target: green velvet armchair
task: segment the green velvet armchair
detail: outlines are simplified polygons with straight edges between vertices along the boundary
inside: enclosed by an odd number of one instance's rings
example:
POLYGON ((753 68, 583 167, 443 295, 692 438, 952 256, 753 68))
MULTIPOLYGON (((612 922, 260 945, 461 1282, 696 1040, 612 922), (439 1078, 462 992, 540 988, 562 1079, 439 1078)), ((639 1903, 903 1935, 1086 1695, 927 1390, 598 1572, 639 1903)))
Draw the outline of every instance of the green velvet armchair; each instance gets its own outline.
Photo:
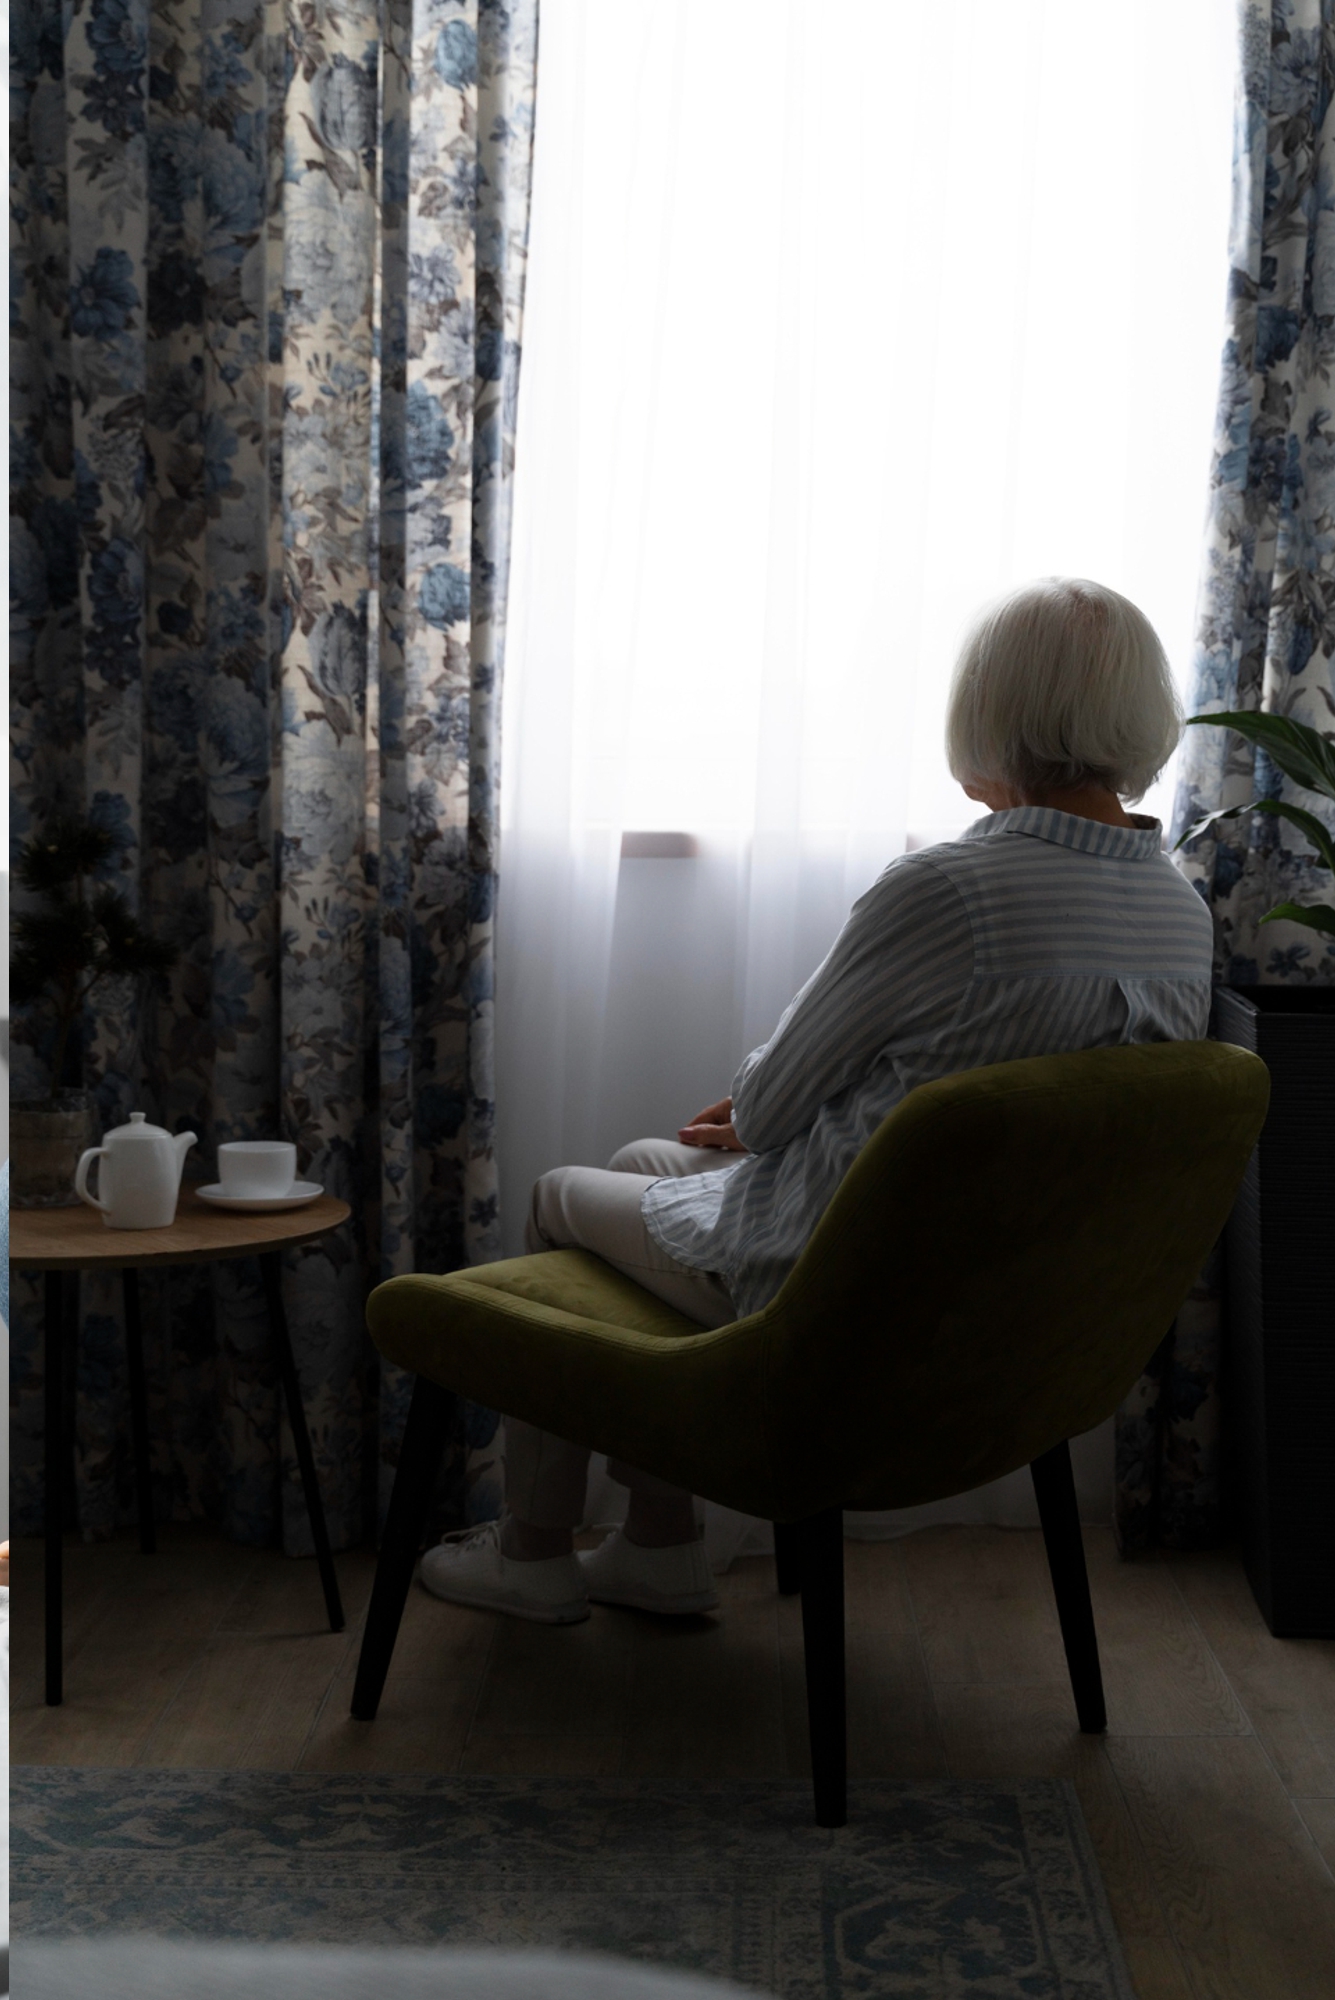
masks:
POLYGON ((558 1251, 435 1276, 401 1276, 377 1288, 368 1304, 369 1329, 383 1355, 417 1374, 353 1693, 353 1716, 372 1720, 385 1681, 455 1394, 471 1397, 775 1524, 779 1589, 801 1589, 817 1823, 845 1823, 842 1509, 888 1509, 946 1497, 1031 1465, 1081 1729, 1102 1730, 1106 1716, 1067 1441, 1110 1415, 1163 1337, 1225 1220, 1266 1111, 1269 1076, 1256 1057, 1225 1043, 1154 1043, 1031 1059, 959 1073, 917 1089, 884 1121, 852 1166, 784 1287, 763 1311, 706 1332, 587 1252, 558 1251))

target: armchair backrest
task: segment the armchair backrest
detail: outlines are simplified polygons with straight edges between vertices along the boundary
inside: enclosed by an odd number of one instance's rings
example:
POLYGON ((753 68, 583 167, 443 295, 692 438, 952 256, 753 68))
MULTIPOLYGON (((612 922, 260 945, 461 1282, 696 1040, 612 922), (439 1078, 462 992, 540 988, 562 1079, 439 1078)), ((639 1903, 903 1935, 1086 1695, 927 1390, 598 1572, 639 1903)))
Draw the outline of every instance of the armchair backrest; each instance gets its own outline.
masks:
POLYGON ((1018 1061, 960 1073, 915 1090, 886 1120, 851 1168, 789 1279, 764 1313, 766 1422, 772 1460, 810 1468, 795 1480, 793 1515, 837 1502, 854 1509, 906 1505, 965 1490, 1025 1464, 1060 1440, 1090 1428, 1114 1410, 1165 1333, 1222 1228, 1266 1112, 1269 1076, 1260 1060, 1229 1044, 1202 1042, 1125 1046, 1018 1061))

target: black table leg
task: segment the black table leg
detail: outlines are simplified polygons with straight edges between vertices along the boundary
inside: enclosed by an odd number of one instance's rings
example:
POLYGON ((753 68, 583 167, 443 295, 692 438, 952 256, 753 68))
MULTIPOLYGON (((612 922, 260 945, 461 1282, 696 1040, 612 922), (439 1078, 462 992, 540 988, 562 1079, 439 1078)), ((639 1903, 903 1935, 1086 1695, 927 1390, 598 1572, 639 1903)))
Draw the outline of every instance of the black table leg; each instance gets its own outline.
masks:
POLYGON ((332 1556, 291 1342, 282 1298, 280 1253, 275 1252, 259 1257, 272 1331, 277 1346, 286 1402, 331 1630, 342 1631, 345 1621, 332 1556))
POLYGON ((47 1705, 60 1705, 63 1700, 62 1556, 64 1484, 63 1446, 64 1434, 63 1379, 63 1285, 60 1271, 47 1271, 45 1284, 44 1367, 45 1693, 47 1705))
POLYGON ((141 1553, 156 1553, 156 1540, 139 1286, 137 1268, 125 1267, 122 1273, 138 1519, 141 1553))

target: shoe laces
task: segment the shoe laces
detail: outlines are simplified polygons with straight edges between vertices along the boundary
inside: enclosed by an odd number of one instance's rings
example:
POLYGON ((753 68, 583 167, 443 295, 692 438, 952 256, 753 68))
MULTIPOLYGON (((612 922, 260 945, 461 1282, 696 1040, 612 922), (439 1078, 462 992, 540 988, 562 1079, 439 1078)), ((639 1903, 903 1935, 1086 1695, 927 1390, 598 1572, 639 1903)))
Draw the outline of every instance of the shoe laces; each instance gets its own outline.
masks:
POLYGON ((449 1532, 442 1537, 439 1545, 454 1547, 464 1550, 481 1549, 487 1547, 499 1547, 500 1535, 500 1521, 493 1520, 462 1529, 449 1532))

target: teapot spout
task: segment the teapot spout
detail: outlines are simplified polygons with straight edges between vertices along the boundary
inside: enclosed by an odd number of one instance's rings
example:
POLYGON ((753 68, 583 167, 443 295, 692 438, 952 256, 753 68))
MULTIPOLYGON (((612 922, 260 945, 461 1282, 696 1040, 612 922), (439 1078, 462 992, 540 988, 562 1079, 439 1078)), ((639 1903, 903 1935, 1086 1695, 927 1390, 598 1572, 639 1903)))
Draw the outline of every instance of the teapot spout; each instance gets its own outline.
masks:
POLYGON ((176 1152, 178 1175, 183 1171, 186 1153, 197 1143, 197 1137, 192 1131, 175 1135, 173 1142, 176 1152))

